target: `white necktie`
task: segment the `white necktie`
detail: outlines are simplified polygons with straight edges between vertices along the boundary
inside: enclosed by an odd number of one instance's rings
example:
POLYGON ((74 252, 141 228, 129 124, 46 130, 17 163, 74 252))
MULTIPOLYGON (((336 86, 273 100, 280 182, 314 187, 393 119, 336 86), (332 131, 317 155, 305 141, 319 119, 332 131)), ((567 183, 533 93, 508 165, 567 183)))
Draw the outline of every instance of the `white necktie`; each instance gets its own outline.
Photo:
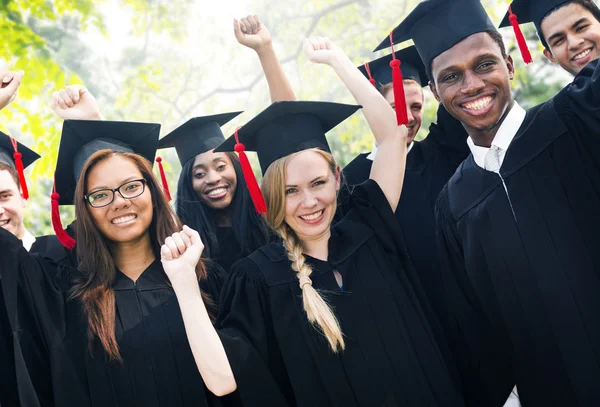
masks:
POLYGON ((486 154, 485 159, 484 165, 486 170, 493 172, 498 172, 501 166, 500 159, 499 155, 501 150, 498 146, 492 145, 486 154))

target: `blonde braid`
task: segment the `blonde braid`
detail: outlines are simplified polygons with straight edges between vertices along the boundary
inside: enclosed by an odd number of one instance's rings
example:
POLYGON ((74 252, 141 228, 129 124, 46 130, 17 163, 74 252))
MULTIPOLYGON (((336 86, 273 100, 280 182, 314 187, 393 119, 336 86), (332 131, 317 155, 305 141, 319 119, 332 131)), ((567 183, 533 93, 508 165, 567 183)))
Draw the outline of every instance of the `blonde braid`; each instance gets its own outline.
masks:
POLYGON ((306 264, 302 246, 298 242, 293 231, 289 230, 287 225, 283 225, 278 231, 282 238, 289 259, 292 263, 292 268, 297 274, 300 284, 302 290, 303 304, 304 309, 311 324, 319 329, 327 339, 332 350, 337 353, 340 349, 344 351, 345 345, 340 325, 333 311, 329 305, 312 285, 312 281, 310 277, 312 270, 310 266, 306 264))

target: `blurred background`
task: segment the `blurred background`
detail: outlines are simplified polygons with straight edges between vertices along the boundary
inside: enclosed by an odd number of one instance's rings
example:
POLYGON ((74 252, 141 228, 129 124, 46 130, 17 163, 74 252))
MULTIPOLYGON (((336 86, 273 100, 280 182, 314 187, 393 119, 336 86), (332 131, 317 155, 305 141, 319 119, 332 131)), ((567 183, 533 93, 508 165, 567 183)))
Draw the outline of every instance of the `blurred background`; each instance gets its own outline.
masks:
MULTIPOLYGON (((43 156, 27 173, 31 198, 28 203, 27 227, 35 235, 52 233, 50 218, 50 194, 62 123, 49 107, 52 92, 70 84, 84 84, 95 96, 107 120, 160 122, 162 137, 191 117, 238 110, 246 111, 223 128, 226 136, 269 105, 269 94, 257 57, 253 51, 238 44, 233 33, 233 19, 252 14, 258 15, 270 31, 276 51, 299 99, 353 103, 353 98, 328 66, 310 64, 302 52, 301 42, 304 37, 327 36, 343 49, 358 66, 390 51, 371 52, 420 0, 307 0, 294 2, 278 0, 221 0, 217 2, 183 0, 1 0, 0 5, 0 66, 14 70, 25 70, 25 75, 16 100, 0 112, 0 129, 33 148, 43 156)), ((510 28, 501 29, 518 71, 512 87, 517 101, 526 108, 546 101, 571 80, 568 74, 548 62, 543 55, 532 24, 522 27, 533 54, 534 64, 527 66, 523 64, 510 28)), ((372 136, 362 115, 358 113, 327 135, 337 160, 343 166, 359 153, 370 151, 372 136)), ((180 168, 174 151, 161 152, 173 196, 180 168)), ((510 1, 481 0, 495 23, 500 23, 510 1)), ((419 138, 425 137, 430 122, 434 119, 437 103, 426 89, 424 119, 419 138)), ((65 226, 73 219, 72 209, 60 208, 65 226)))

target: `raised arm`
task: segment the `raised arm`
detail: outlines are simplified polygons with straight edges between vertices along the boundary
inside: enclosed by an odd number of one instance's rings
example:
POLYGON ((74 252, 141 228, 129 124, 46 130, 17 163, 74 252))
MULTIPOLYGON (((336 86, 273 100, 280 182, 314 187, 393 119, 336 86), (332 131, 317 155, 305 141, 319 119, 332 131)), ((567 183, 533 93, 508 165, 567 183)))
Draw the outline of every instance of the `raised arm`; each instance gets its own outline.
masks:
POLYGON ((0 111, 9 104, 16 98, 17 94, 18 88, 24 75, 24 71, 20 71, 16 72, 0 69, 0 111))
POLYGON ((395 211, 398 203, 402 187, 406 162, 406 141, 407 131, 405 126, 397 126, 395 113, 389 104, 370 82, 366 79, 354 65, 343 51, 327 38, 304 39, 304 50, 310 60, 315 63, 322 63, 331 66, 352 94, 357 102, 363 106, 363 113, 369 124, 379 147, 378 152, 372 167, 370 178, 376 181, 384 193, 393 211, 395 211))
POLYGON ((271 36, 266 26, 261 22, 257 15, 249 16, 240 20, 234 19, 234 33, 238 42, 243 45, 254 50, 258 56, 269 87, 271 102, 296 100, 296 97, 288 80, 280 64, 272 44, 271 36))
POLYGON ((234 376, 222 343, 211 321, 201 295, 195 269, 204 247, 197 232, 184 225, 183 231, 175 234, 168 238, 161 249, 161 260, 165 271, 171 282, 179 303, 188 340, 198 368, 206 386, 214 394, 218 396, 224 396, 236 390, 237 386, 234 376))
POLYGON ((70 85, 59 91, 55 91, 52 95, 52 100, 50 106, 53 110, 61 119, 66 120, 70 119, 75 120, 104 120, 103 116, 95 98, 86 88, 80 85, 70 85))

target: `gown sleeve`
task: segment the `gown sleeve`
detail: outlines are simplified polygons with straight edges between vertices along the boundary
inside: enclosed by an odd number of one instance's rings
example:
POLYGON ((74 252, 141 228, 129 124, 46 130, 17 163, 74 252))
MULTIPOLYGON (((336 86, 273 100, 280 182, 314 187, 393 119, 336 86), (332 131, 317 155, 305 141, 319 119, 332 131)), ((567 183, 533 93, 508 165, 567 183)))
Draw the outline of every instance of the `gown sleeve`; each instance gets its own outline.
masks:
POLYGON ((267 405, 286 406, 293 397, 287 381, 287 377, 271 321, 268 300, 268 287, 258 267, 252 260, 245 258, 234 264, 230 270, 224 285, 220 301, 221 306, 216 325, 234 374, 237 385, 237 391, 244 405, 252 406, 267 405))
POLYGON ((397 219, 386 197, 377 182, 369 178, 368 180, 356 186, 352 192, 350 200, 351 209, 345 219, 352 220, 357 220, 366 225, 374 231, 378 241, 382 246, 386 253, 407 257, 407 251, 404 237, 397 219))
POLYGON ((61 291, 53 284, 57 273, 57 267, 29 253, 23 248, 21 242, 8 232, 0 228, 0 257, 3 263, 0 269, 4 302, 1 306, 7 313, 13 340, 14 366, 19 396, 22 406, 35 406, 49 404, 53 398, 49 362, 48 349, 62 334, 60 326, 64 318, 62 305, 64 301, 61 291))
POLYGON ((448 188, 446 184, 436 203, 437 238, 442 270, 442 280, 447 308, 446 314, 440 316, 440 322, 448 338, 449 346, 459 373, 466 405, 470 407, 483 406, 503 406, 515 383, 512 371, 511 360, 507 345, 500 340, 486 316, 468 277, 460 238, 450 210, 448 198, 448 188))
POLYGON ((587 64, 577 75, 572 82, 567 88, 567 92, 573 105, 573 111, 575 115, 587 125, 590 129, 594 129, 596 133, 600 131, 600 60, 596 60, 587 64))
POLYGON ((201 290, 210 296, 215 305, 215 308, 218 309, 219 305, 220 297, 223 285, 225 274, 225 270, 217 263, 213 261, 209 260, 204 260, 207 274, 207 278, 200 280, 200 286, 201 290))

